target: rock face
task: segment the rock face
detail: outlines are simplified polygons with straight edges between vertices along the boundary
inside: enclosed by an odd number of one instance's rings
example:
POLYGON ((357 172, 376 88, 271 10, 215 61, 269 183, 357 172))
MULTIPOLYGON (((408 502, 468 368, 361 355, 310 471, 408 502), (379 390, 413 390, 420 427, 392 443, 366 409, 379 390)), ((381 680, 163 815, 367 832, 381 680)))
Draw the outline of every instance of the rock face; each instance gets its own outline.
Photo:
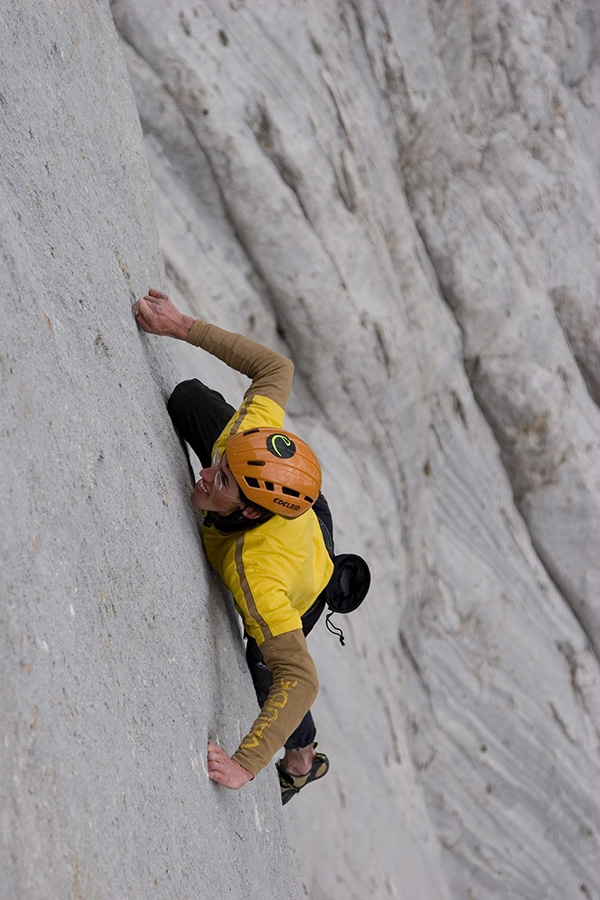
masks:
POLYGON ((232 796, 208 781, 204 767, 207 735, 235 744, 240 724, 250 721, 256 709, 237 633, 224 596, 204 566, 196 521, 190 513, 187 468, 165 412, 164 398, 177 379, 170 344, 152 344, 138 333, 129 308, 135 296, 163 278, 148 170, 125 64, 108 6, 92 3, 73 10, 39 3, 33 16, 27 4, 3 3, 0 17, 2 149, 2 275, 0 494, 1 501, 0 636, 2 754, 0 774, 0 897, 5 900, 178 897, 301 897, 300 881, 284 833, 278 789, 272 776, 256 782, 245 795, 232 796))
MULTIPOLYGON (((375 583, 369 600, 348 624, 349 645, 343 652, 323 630, 311 640, 323 687, 317 705, 321 744, 334 763, 326 783, 286 809, 311 897, 568 898, 600 895, 598 726, 600 623, 599 315, 598 12, 595 3, 479 2, 236 2, 160 4, 120 0, 113 5, 138 104, 153 181, 169 290, 195 313, 278 346, 294 359, 297 375, 288 424, 313 442, 325 466, 325 486, 337 524, 338 548, 362 551, 372 562, 375 583)), ((186 355, 186 366, 238 399, 240 384, 203 357, 186 355)))
POLYGON ((454 2, 219 0, 210 4, 119 0, 111 5, 134 92, 105 5, 58 11, 41 5, 34 16, 5 0, 2 9, 2 194, 3 326, 0 342, 2 549, 1 588, 3 696, 1 897, 300 897, 304 881, 312 900, 346 898, 559 900, 600 896, 600 601, 599 253, 600 19, 594 3, 454 2), (176 301, 201 317, 248 334, 289 354, 297 369, 287 424, 310 441, 322 460, 339 550, 360 551, 371 563, 374 584, 365 605, 344 622, 345 649, 320 625, 310 640, 322 686, 314 711, 332 772, 281 812, 272 770, 235 795, 209 784, 203 768, 207 735, 233 749, 255 710, 235 618, 202 555, 182 457, 163 406, 179 372, 197 375, 238 402, 244 380, 199 351, 137 334, 129 303, 150 285, 164 286, 150 186, 152 180, 168 288, 176 301), (285 817, 300 866, 298 874, 283 831, 285 817))

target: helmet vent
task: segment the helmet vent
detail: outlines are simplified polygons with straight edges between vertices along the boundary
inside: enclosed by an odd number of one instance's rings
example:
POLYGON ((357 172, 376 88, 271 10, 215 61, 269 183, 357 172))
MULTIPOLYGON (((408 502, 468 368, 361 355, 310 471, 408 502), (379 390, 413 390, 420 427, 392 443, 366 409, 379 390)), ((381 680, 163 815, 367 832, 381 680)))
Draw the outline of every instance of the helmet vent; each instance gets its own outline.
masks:
POLYGON ((315 502, 311 497, 305 495, 304 500, 309 503, 312 504, 315 502))
POLYGON ((243 432, 241 433, 245 436, 253 434, 258 432, 259 430, 259 428, 255 428, 243 432))
POLYGON ((284 486, 282 486, 282 493, 290 496, 297 497, 301 497, 300 492, 291 488, 284 486))
POLYGON ((265 488, 269 491, 274 491, 274 486, 273 482, 266 481, 265 484, 265 488))
POLYGON ((265 465, 265 461, 261 460, 247 460, 247 465, 252 466, 263 466, 265 465))
POLYGON ((259 481, 255 478, 247 476, 245 476, 244 480, 249 487, 258 488, 260 487, 259 481))

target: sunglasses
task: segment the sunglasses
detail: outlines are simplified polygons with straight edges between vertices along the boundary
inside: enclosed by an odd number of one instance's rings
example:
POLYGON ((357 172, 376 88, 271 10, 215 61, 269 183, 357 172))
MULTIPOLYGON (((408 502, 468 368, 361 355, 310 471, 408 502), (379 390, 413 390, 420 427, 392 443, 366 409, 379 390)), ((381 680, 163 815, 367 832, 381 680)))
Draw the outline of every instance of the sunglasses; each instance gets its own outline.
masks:
POLYGON ((219 468, 215 474, 214 479, 214 486, 219 492, 230 500, 242 503, 239 493, 239 489, 235 494, 227 490, 225 484, 225 478, 222 469, 219 468))

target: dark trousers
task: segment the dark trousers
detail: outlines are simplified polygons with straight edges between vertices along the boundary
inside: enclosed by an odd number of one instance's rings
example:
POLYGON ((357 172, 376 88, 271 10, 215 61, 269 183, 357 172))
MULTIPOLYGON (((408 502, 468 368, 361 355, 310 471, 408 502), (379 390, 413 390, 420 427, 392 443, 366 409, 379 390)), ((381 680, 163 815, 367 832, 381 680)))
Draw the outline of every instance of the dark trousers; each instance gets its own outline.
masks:
MULTIPOLYGON (((181 383, 174 389, 167 406, 173 424, 180 438, 191 446, 204 468, 211 467, 212 446, 236 410, 224 400, 221 394, 207 387, 196 378, 181 383)), ((247 635, 246 657, 260 707, 264 705, 272 684, 272 674, 265 664, 262 654, 255 640, 247 635)), ((309 745, 315 740, 316 730, 312 716, 309 710, 302 721, 285 743, 287 749, 300 749, 309 745)), ((324 596, 320 596, 302 618, 303 631, 305 635, 314 627, 325 606, 324 596)), ((320 497, 317 503, 320 512, 332 533, 331 518, 325 497, 320 497)), ((196 480, 190 466, 192 481, 196 480)))
POLYGON ((174 390, 168 402, 167 408, 174 426, 180 438, 189 444, 205 469, 212 465, 212 447, 236 410, 227 403, 221 394, 207 387, 197 379, 181 382, 174 390))

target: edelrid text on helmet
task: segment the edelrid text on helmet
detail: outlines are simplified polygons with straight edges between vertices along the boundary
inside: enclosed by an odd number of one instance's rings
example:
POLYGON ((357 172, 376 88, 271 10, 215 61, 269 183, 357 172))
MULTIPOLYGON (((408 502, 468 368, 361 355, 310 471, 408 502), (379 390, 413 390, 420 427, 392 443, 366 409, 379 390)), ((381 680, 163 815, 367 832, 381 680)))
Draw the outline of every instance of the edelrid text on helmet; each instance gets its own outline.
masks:
POLYGON ((316 455, 302 439, 287 431, 261 427, 242 432, 229 438, 225 448, 227 462, 236 481, 248 500, 270 511, 286 518, 296 518, 310 509, 318 497, 321 486, 321 470, 316 455))

